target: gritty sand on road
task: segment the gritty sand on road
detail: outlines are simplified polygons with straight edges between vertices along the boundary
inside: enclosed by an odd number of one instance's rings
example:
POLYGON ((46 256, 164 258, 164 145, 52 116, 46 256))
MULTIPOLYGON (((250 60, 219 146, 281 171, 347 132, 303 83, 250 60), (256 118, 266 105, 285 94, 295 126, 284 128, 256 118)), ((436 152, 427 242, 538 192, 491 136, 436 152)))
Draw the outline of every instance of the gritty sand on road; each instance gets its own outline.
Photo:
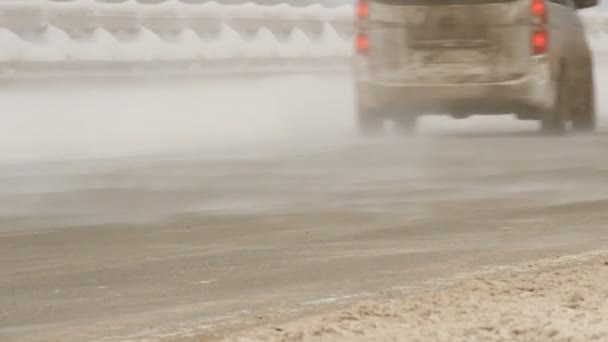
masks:
POLYGON ((428 284, 428 288, 400 298, 365 302, 337 312, 306 318, 284 324, 268 325, 239 333, 224 340, 233 342, 260 341, 494 341, 608 341, 608 252, 603 251, 581 256, 544 261, 530 265, 522 265, 489 273, 466 276, 442 283, 428 284))

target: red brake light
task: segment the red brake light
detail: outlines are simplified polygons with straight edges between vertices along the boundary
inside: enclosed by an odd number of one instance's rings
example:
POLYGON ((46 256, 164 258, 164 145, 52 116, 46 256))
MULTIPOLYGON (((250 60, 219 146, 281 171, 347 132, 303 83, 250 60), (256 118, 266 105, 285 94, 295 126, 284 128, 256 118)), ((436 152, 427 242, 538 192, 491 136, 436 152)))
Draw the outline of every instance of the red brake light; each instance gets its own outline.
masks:
POLYGON ((358 53, 362 55, 366 55, 369 51, 369 39, 366 33, 360 33, 357 35, 356 42, 356 46, 358 53))
POLYGON ((547 9, 545 0, 532 0, 531 7, 531 12, 537 24, 546 24, 547 22, 547 9))
POLYGON ((357 11, 357 17, 358 21, 357 26, 359 31, 357 34, 355 43, 357 52, 360 55, 367 55, 369 51, 370 46, 369 39, 366 29, 367 25, 367 20, 369 16, 370 9, 369 8, 369 0, 359 0, 356 11, 357 11))
POLYGON ((365 19, 368 17, 369 13, 369 5, 368 0, 360 0, 358 4, 357 11, 357 15, 358 19, 365 19))
POLYGON ((532 44, 534 55, 541 55, 547 53, 548 51, 549 38, 548 31, 543 29, 544 30, 540 30, 534 31, 532 38, 532 44))

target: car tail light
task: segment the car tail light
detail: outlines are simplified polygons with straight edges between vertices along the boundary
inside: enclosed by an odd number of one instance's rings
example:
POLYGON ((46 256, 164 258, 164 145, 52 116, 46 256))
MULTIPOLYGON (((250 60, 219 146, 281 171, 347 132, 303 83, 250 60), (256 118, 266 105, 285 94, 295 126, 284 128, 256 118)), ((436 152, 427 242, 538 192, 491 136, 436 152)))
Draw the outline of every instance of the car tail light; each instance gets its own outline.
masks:
POLYGON ((357 52, 361 55, 367 55, 369 51, 369 38, 367 34, 359 32, 356 39, 356 44, 357 52))
POLYGON ((357 7, 357 18, 360 20, 366 19, 369 15, 369 0, 360 0, 357 7))
POLYGON ((544 29, 534 31, 532 38, 532 44, 534 55, 540 55, 544 54, 548 52, 549 37, 548 30, 544 29))
POLYGON ((370 8, 369 10, 369 0, 359 0, 357 7, 357 18, 358 20, 357 25, 358 31, 355 42, 356 46, 357 53, 360 55, 367 55, 370 47, 369 38, 366 27, 367 27, 367 20, 369 17, 370 8))
POLYGON ((548 53, 549 39, 549 32, 546 27, 548 20, 548 13, 546 0, 531 0, 531 7, 530 7, 532 18, 532 23, 535 27, 532 32, 531 42, 534 55, 540 55, 548 53))
POLYGON ((545 0, 531 0, 531 13, 533 17, 533 22, 536 24, 546 24, 547 22, 547 8, 545 0))

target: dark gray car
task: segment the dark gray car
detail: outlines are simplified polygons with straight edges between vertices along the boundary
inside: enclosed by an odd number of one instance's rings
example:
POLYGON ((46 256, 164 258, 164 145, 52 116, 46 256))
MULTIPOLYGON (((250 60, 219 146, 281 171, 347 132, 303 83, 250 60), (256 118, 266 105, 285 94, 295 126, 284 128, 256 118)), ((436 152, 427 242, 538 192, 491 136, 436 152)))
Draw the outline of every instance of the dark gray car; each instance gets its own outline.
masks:
POLYGON ((446 114, 458 118, 464 118, 476 114, 490 115, 515 113, 520 120, 540 120, 542 130, 549 133, 563 133, 570 122, 576 131, 593 131, 596 125, 592 58, 585 34, 583 24, 576 10, 596 6, 597 0, 361 0, 357 7, 358 29, 356 40, 357 53, 354 63, 359 125, 364 133, 379 133, 385 120, 390 120, 405 131, 414 130, 417 117, 429 114, 446 114))

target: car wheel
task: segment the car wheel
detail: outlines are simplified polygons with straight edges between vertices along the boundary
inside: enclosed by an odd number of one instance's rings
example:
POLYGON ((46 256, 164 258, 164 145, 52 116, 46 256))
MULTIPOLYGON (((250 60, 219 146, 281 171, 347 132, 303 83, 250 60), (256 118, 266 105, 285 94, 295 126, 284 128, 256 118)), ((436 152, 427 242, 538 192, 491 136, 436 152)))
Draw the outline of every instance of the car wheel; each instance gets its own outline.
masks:
POLYGON ((541 133, 549 135, 563 135, 566 130, 566 115, 567 107, 565 95, 566 95, 564 91, 566 87, 564 81, 559 81, 558 84, 557 97, 556 102, 553 109, 549 110, 545 112, 541 119, 541 133))
POLYGON ((576 106, 573 108, 572 129, 578 132, 594 132, 597 126, 597 122, 595 108, 595 98, 593 80, 591 79, 587 81, 586 85, 581 92, 579 97, 575 98, 576 102, 576 106))

